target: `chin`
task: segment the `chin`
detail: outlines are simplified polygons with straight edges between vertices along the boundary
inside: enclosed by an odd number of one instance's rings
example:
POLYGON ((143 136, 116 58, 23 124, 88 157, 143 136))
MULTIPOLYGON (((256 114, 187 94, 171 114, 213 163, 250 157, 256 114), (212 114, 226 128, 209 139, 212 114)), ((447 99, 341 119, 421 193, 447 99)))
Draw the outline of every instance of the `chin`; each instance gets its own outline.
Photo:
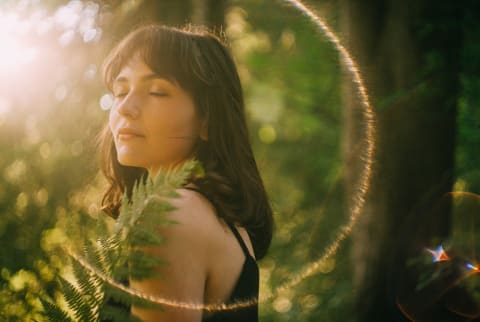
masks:
POLYGON ((117 159, 120 165, 124 166, 135 167, 143 168, 148 170, 151 169, 165 168, 166 169, 177 166, 181 164, 189 159, 187 156, 183 157, 180 156, 176 157, 150 158, 146 157, 141 159, 137 153, 122 153, 117 155, 117 159))
POLYGON ((117 160, 119 163, 119 164, 123 166, 136 167, 146 168, 146 167, 138 158, 126 156, 122 155, 123 156, 117 156, 117 160))

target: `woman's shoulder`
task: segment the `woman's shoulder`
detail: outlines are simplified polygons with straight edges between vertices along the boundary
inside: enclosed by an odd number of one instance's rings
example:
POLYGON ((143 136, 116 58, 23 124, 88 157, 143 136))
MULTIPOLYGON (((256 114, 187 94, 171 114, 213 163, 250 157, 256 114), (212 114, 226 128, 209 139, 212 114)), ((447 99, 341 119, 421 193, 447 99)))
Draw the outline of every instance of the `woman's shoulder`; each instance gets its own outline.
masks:
MULTIPOLYGON (((171 218, 179 223, 177 229, 180 229, 182 235, 190 235, 189 242, 195 242, 199 243, 194 247, 201 247, 210 254, 218 255, 224 253, 231 253, 234 249, 239 247, 236 239, 231 229, 223 219, 218 216, 214 205, 202 194, 197 191, 188 189, 178 189, 179 198, 172 199, 171 204, 177 209, 171 213, 171 218)), ((241 227, 235 227, 241 237, 245 242, 251 254, 253 254, 253 249, 247 233, 245 229, 241 227)), ((214 256, 216 260, 218 260, 218 256, 214 256)))
POLYGON ((228 228, 224 221, 217 217, 215 208, 210 201, 198 192, 187 189, 177 189, 178 197, 169 199, 169 203, 176 209, 167 214, 170 219, 177 223, 167 227, 162 231, 168 236, 178 238, 178 236, 189 237, 185 242, 192 243, 198 243, 197 246, 204 247, 212 243, 216 243, 222 232, 225 232, 228 228))
POLYGON ((211 203, 211 202, 198 192, 188 189, 180 188, 182 189, 177 189, 178 197, 170 199, 169 202, 176 208, 171 213, 172 218, 182 224, 189 225, 193 225, 201 229, 208 229, 210 225, 216 225, 218 220, 215 208, 211 203))

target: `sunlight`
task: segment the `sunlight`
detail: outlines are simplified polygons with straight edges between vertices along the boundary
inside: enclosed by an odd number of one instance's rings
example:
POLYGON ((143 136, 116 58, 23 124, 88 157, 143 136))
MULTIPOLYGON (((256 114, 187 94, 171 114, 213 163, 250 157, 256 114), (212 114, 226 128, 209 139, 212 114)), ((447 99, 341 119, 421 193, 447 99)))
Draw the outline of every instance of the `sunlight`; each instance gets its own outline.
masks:
POLYGON ((92 1, 85 2, 76 0, 72 0, 54 8, 50 8, 38 1, 0 2, 0 125, 6 124, 6 120, 13 121, 12 106, 30 108, 34 100, 37 106, 41 105, 47 108, 54 106, 59 102, 65 102, 72 97, 72 90, 68 75, 79 69, 84 69, 85 79, 94 81, 96 74, 96 66, 88 62, 89 57, 78 55, 77 48, 81 48, 87 44, 93 46, 102 38, 102 30, 98 23, 100 5, 92 1), (51 99, 55 100, 55 104, 49 104, 51 99))
MULTIPOLYGON (((78 44, 94 43, 101 38, 102 30, 97 24, 99 5, 91 2, 71 1, 60 7, 49 17, 39 15, 38 19, 21 18, 14 8, 8 13, 0 13, 0 43, 3 47, 0 53, 0 85, 10 85, 13 75, 17 83, 22 83, 18 90, 21 95, 31 101, 31 96, 25 94, 25 89, 33 89, 50 93, 54 87, 53 98, 58 102, 63 102, 68 97, 70 85, 66 80, 66 71, 72 69, 72 56, 68 56, 78 44), (39 38, 43 31, 51 29, 52 37, 39 38), (24 82, 17 82, 20 76, 33 83, 30 87, 24 82), (39 79, 32 79, 34 73, 39 79), (49 23, 42 25, 42 20, 49 23), (58 43, 48 42, 52 39, 58 43)), ((327 273, 335 269, 336 262, 333 257, 354 226, 363 209, 366 194, 369 189, 375 143, 374 113, 357 67, 350 55, 324 21, 299 1, 291 0, 284 0, 313 23, 316 32, 321 32, 340 54, 340 61, 351 76, 361 103, 364 118, 366 150, 360 155, 364 161, 352 209, 347 223, 339 227, 334 239, 324 250, 321 256, 306 265, 270 293, 261 294, 259 299, 248 299, 230 304, 219 304, 205 305, 201 303, 188 303, 151 296, 119 283, 93 266, 85 259, 66 249, 73 260, 103 281, 127 294, 155 303, 187 309, 214 311, 245 307, 264 302, 271 301, 275 310, 280 313, 290 311, 292 307, 291 290, 307 278, 319 272, 327 273)), ((249 38, 242 40, 242 49, 237 49, 237 53, 244 54, 249 50, 270 51, 272 45, 265 33, 259 32, 249 38)), ((33 198, 25 193, 18 195, 16 207, 22 211, 35 200, 40 206, 48 201, 48 191, 40 189, 33 198)), ((273 143, 278 136, 272 120, 267 120, 259 131, 260 139, 265 143, 273 143)), ((9 167, 7 179, 16 182, 25 170, 26 163, 21 160, 9 167)), ((282 35, 282 47, 291 47, 295 42, 295 35, 289 31, 282 35)), ((226 33, 239 33, 246 27, 239 18, 226 33)), ((100 99, 100 105, 103 110, 108 110, 112 103, 112 96, 107 94, 100 99)), ((44 142, 40 146, 40 157, 47 159, 51 153, 49 144, 44 142)), ((282 102, 277 95, 267 96, 269 105, 278 106, 282 102), (272 98, 279 100, 277 104, 272 104, 272 98)), ((86 78, 93 77, 97 71, 95 65, 86 64, 88 72, 86 78)), ((8 101, 0 102, 0 112, 10 110, 8 101)), ((309 304, 315 306, 318 300, 314 297, 310 297, 309 304)), ((72 154, 82 148, 81 145, 72 150, 72 154)), ((230 16, 231 20, 242 16, 239 11, 238 17, 230 16)), ((29 137, 35 131, 27 130, 29 137)), ((48 250, 49 245, 45 245, 44 249, 48 250)))
POLYGON ((38 50, 36 47, 30 45, 24 35, 28 31, 30 27, 28 22, 20 20, 16 14, 12 13, 6 14, 0 13, 0 44, 2 44, 2 49, 0 52, 0 75, 10 77, 18 73, 21 69, 30 64, 37 58, 38 50))

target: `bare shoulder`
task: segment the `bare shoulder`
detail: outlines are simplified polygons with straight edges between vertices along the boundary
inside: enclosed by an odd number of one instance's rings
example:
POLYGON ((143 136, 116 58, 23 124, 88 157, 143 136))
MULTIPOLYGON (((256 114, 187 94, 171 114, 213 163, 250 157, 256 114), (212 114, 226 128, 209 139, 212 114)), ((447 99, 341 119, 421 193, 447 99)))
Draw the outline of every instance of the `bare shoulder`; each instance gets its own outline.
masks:
POLYGON ((185 226, 188 229, 193 229, 198 231, 201 233, 209 230, 220 224, 221 224, 217 218, 215 209, 209 201, 198 192, 186 189, 178 189, 179 198, 173 198, 168 201, 177 209, 170 213, 170 218, 185 226))
MULTIPOLYGON (((179 223, 173 233, 191 236, 185 240, 188 242, 196 242, 196 247, 203 247, 202 251, 207 256, 204 252, 211 253, 216 255, 224 253, 231 254, 233 248, 236 248, 238 243, 233 235, 231 230, 222 218, 218 217, 215 208, 208 199, 198 192, 187 189, 178 189, 179 198, 171 199, 171 204, 178 208, 170 214, 171 218, 179 223)), ((247 232, 243 227, 238 226, 236 227, 250 252, 253 257, 253 248, 247 232)), ((214 260, 218 260, 217 255, 214 260)))
MULTIPOLYGON (((172 200, 172 204, 178 209, 171 213, 171 218, 178 222, 182 228, 178 227, 183 233, 191 236, 190 241, 194 239, 199 243, 194 247, 203 247, 202 251, 208 257, 214 256, 213 261, 219 261, 218 254, 231 254, 234 249, 238 247, 238 242, 235 238, 231 230, 223 219, 219 218, 215 208, 208 199, 198 192, 187 189, 179 189, 178 192, 180 196, 172 200)), ((243 227, 238 226, 236 227, 253 257, 253 248, 247 232, 243 227)))
POLYGON ((229 231, 228 226, 217 215, 214 206, 202 195, 198 192, 186 189, 177 189, 179 197, 168 200, 176 209, 167 214, 168 218, 174 220, 176 224, 163 228, 160 232, 166 241, 166 246, 174 244, 181 246, 182 244, 193 252, 195 252, 198 260, 204 259, 207 260, 210 252, 218 251, 218 245, 222 243, 222 239, 229 231), (198 256, 204 257, 199 259, 198 256))

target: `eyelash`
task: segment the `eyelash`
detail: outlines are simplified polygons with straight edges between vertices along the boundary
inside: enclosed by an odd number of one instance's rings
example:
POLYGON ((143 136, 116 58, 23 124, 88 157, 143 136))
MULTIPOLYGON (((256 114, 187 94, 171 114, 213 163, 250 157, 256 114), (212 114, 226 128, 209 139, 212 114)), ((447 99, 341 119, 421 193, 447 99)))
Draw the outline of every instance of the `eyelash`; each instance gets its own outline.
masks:
MULTIPOLYGON (((163 97, 168 96, 168 94, 164 92, 149 92, 150 95, 159 97, 163 97)), ((121 98, 127 95, 129 93, 127 92, 123 93, 113 94, 114 98, 121 98)))
POLYGON ((150 92, 149 94, 153 96, 162 97, 168 96, 168 94, 164 92, 150 92))

